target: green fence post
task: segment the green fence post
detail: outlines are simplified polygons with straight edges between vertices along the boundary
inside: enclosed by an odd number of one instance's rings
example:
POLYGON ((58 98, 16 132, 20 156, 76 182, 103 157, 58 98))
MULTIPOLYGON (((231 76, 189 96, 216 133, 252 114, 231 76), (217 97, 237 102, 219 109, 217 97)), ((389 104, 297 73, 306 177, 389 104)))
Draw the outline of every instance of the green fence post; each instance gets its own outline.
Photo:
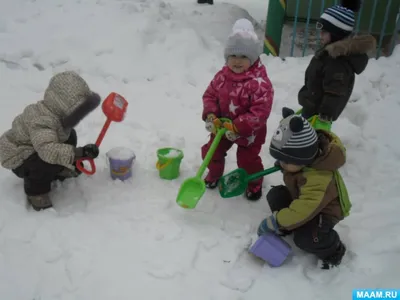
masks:
POLYGON ((272 54, 274 56, 279 56, 279 53, 284 22, 285 17, 286 5, 286 0, 269 0, 268 10, 267 15, 265 35, 264 44, 264 53, 268 55, 268 54, 272 54))

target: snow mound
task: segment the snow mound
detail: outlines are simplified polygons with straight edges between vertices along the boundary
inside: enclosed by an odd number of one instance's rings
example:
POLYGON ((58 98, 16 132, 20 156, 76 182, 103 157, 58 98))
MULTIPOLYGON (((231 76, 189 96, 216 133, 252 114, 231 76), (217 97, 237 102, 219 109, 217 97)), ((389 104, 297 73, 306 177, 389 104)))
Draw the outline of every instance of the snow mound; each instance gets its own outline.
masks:
POLYGON ((127 160, 134 159, 136 158, 135 154, 131 149, 124 147, 115 147, 108 151, 106 155, 112 159, 127 160))

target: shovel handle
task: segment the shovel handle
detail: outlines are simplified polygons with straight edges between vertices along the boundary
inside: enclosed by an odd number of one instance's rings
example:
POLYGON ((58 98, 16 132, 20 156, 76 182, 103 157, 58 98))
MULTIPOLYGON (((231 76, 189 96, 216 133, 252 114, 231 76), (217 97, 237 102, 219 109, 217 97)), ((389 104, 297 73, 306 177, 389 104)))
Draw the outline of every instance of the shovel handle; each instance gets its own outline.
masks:
MULTIPOLYGON (((77 160, 75 165, 78 170, 87 175, 91 175, 95 174, 96 170, 96 167, 93 159, 89 158, 82 158, 78 160, 77 160), (89 161, 91 169, 89 170, 85 169, 85 168, 82 162, 86 160, 89 161)), ((112 120, 108 118, 107 118, 97 139, 95 143, 96 146, 99 147, 107 131, 110 126, 112 120)))
POLYGON ((280 168, 275 166, 262 171, 249 176, 248 178, 248 182, 250 182, 257 179, 262 177, 276 172, 280 170, 280 168))
POLYGON ((205 171, 206 168, 210 162, 216 150, 223 135, 226 133, 227 129, 225 128, 219 128, 215 137, 203 161, 196 175, 196 177, 201 178, 201 177, 205 171))
POLYGON ((78 170, 87 175, 93 175, 96 171, 96 167, 93 159, 80 159, 76 161, 76 166, 78 170), (89 170, 85 169, 83 162, 84 160, 88 160, 90 164, 91 169, 89 170))

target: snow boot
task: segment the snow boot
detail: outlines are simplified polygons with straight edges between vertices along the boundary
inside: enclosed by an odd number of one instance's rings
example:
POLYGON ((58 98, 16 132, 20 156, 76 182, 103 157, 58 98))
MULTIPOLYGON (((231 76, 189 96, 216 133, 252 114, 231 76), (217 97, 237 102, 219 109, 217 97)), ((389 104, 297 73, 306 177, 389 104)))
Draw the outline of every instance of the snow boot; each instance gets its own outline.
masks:
POLYGON ((340 265, 343 257, 345 255, 346 249, 345 245, 341 242, 339 242, 339 244, 337 247, 336 252, 332 255, 326 258, 321 261, 321 269, 326 270, 333 269, 331 268, 336 267, 340 265))
POLYGON ((29 203, 30 203, 34 210, 38 211, 50 208, 52 207, 52 203, 48 194, 42 194, 44 195, 27 196, 27 199, 29 203))
POLYGON ((79 176, 80 175, 77 171, 71 170, 67 168, 64 168, 61 172, 57 174, 56 179, 62 181, 63 181, 68 178, 74 178, 79 176))
MULTIPOLYGON (((61 181, 61 182, 68 178, 75 178, 79 176, 82 172, 75 167, 75 170, 72 170, 68 168, 64 168, 60 173, 58 173, 55 179, 61 181)), ((81 161, 80 165, 83 167, 84 167, 83 163, 81 161)))
POLYGON ((211 175, 209 172, 204 180, 206 187, 206 188, 210 189, 214 189, 218 186, 219 178, 211 175))
POLYGON ((251 201, 257 201, 261 198, 262 194, 262 188, 261 186, 257 186, 252 188, 248 187, 245 194, 247 199, 251 201))
POLYGON ((213 0, 197 0, 197 3, 200 4, 208 4, 213 5, 213 0))
POLYGON ((216 180, 218 181, 210 181, 204 180, 206 187, 206 188, 210 189, 214 189, 218 186, 218 182, 220 181, 216 180))

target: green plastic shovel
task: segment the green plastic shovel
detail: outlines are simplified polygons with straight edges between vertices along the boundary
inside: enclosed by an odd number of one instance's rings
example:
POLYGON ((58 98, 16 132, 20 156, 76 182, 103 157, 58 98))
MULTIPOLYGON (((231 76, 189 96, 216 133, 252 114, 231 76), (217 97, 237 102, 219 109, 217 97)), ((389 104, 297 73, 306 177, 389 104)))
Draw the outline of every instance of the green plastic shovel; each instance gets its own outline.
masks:
POLYGON ((221 139, 227 130, 224 128, 219 128, 216 135, 195 177, 192 177, 185 180, 181 186, 176 199, 177 204, 184 208, 189 209, 194 209, 201 198, 205 192, 206 186, 202 176, 204 173, 213 156, 215 151, 218 146, 221 139))
POLYGON ((271 174, 280 170, 280 167, 273 167, 269 168, 260 172, 249 175, 244 169, 240 168, 233 171, 223 176, 220 180, 218 185, 220 194, 222 198, 229 198, 241 195, 245 192, 249 182, 270 174, 271 174))

